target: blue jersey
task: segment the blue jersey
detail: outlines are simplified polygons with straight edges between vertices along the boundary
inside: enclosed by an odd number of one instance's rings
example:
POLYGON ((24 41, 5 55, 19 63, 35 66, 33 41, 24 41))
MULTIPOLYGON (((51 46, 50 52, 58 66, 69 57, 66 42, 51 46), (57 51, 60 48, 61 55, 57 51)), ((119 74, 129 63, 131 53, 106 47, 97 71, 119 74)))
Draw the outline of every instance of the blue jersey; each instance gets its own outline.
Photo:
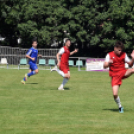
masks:
POLYGON ((38 54, 38 50, 32 47, 33 48, 30 48, 26 54, 27 56, 28 54, 31 58, 35 58, 35 60, 33 62, 30 58, 29 61, 29 63, 36 63, 37 61, 38 54))

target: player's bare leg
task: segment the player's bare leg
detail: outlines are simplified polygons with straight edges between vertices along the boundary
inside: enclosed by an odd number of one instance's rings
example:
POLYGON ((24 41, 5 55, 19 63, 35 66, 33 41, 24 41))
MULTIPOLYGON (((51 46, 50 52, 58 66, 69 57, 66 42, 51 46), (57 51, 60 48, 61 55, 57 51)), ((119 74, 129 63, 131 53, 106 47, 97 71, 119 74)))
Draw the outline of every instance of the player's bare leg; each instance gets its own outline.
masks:
POLYGON ((67 78, 69 79, 70 77, 70 70, 69 72, 65 74, 64 72, 57 68, 59 67, 56 66, 50 70, 52 71, 50 72, 54 71, 58 71, 56 72, 62 76, 62 77, 67 78))
POLYGON ((66 73, 64 78, 70 79, 70 72, 69 70, 67 74, 66 73))
POLYGON ((35 73, 38 74, 39 72, 38 68, 37 70, 36 68, 35 73))
POLYGON ((119 85, 116 85, 112 87, 113 91, 113 96, 115 100, 118 96, 119 85))
POLYGON ((125 77, 128 77, 132 75, 133 73, 134 75, 134 69, 132 68, 133 69, 128 69, 125 74, 125 77))
POLYGON ((36 70, 32 71, 34 70, 29 70, 29 72, 30 73, 26 74, 28 78, 29 77, 33 75, 38 74, 39 70, 37 68, 36 70))
POLYGON ((33 70, 29 69, 29 73, 33 70))
POLYGON ((113 91, 113 95, 114 99, 117 104, 119 108, 119 112, 122 113, 124 112, 122 107, 121 104, 120 99, 118 95, 119 85, 115 85, 112 87, 113 91))
POLYGON ((64 87, 66 83, 67 83, 70 78, 70 72, 69 70, 67 74, 65 74, 62 84, 59 86, 58 90, 64 90, 64 87))
POLYGON ((63 77, 68 77, 68 75, 64 74, 64 72, 60 70, 56 65, 55 67, 51 69, 51 73, 53 71, 57 71, 57 73, 63 77))

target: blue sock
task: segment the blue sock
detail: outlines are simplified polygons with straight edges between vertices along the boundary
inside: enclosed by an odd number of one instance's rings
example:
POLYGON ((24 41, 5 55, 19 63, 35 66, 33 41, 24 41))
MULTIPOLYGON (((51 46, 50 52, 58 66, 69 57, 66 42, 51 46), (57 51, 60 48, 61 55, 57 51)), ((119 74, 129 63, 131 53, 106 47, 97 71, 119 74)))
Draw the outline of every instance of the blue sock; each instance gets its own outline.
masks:
POLYGON ((23 80, 26 81, 25 76, 23 80))
POLYGON ((35 71, 32 71, 26 75, 29 77, 35 74, 35 71))

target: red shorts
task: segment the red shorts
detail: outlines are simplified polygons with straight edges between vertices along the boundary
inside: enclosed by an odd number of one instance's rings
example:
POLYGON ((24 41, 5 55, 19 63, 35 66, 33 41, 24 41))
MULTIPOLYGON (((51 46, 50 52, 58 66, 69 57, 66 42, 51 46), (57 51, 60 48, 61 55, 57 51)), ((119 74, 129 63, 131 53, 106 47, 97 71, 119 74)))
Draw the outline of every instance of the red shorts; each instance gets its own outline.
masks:
POLYGON ((59 69, 65 73, 65 74, 69 73, 67 72, 70 71, 69 66, 68 65, 60 64, 60 65, 59 69))
POLYGON ((111 78, 111 83, 112 87, 115 85, 121 85, 122 83, 122 79, 126 78, 125 75, 125 74, 127 70, 122 70, 124 71, 120 71, 114 74, 113 75, 111 78))

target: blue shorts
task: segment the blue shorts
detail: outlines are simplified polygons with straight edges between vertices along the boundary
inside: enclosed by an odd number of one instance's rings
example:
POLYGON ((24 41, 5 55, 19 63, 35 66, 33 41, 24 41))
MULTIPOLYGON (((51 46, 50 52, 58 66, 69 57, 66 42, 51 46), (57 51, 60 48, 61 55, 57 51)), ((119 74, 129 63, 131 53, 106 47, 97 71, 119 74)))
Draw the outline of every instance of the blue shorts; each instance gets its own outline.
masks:
POLYGON ((29 69, 31 69, 33 71, 39 68, 37 66, 35 63, 29 63, 29 69))

